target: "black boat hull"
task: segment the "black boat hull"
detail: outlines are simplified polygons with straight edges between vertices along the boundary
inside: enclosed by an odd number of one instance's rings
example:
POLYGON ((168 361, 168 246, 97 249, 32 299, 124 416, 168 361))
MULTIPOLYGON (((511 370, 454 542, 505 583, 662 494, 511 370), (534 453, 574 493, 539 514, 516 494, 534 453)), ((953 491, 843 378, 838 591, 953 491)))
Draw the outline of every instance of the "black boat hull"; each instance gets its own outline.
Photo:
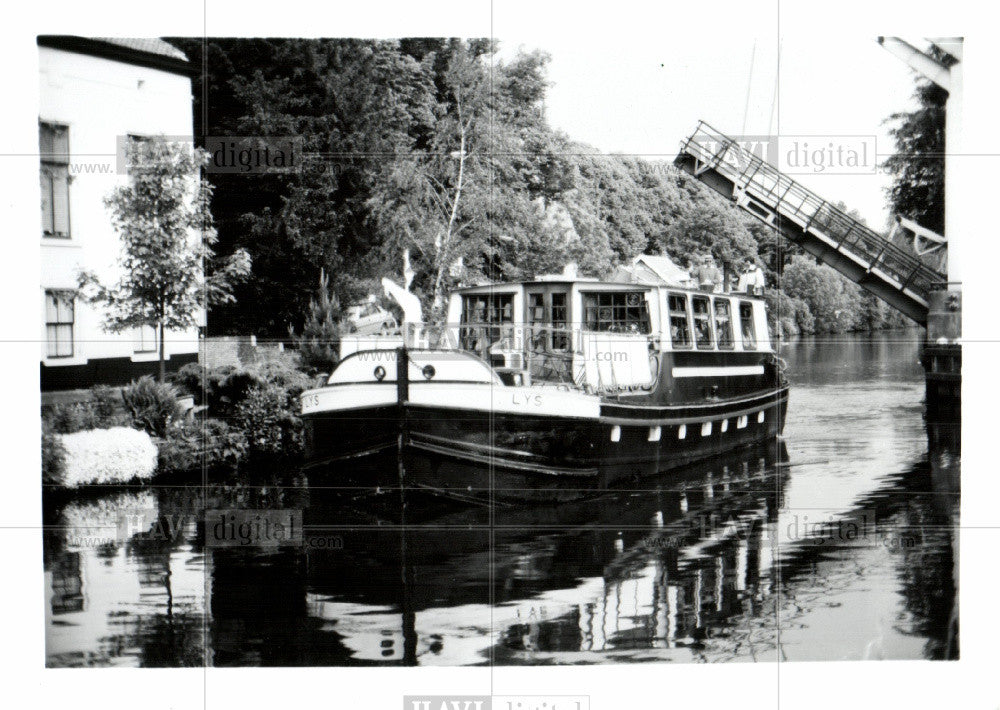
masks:
POLYGON ((501 412, 479 412, 407 402, 342 412, 322 412, 305 416, 310 468, 325 467, 333 485, 425 488, 453 495, 497 499, 566 499, 610 488, 775 438, 783 428, 788 399, 787 387, 750 397, 694 406, 640 407, 617 404, 602 404, 600 418, 582 419, 501 412), (389 456, 384 464, 359 466, 359 459, 389 456), (416 464, 400 468, 390 460, 401 455, 416 464))

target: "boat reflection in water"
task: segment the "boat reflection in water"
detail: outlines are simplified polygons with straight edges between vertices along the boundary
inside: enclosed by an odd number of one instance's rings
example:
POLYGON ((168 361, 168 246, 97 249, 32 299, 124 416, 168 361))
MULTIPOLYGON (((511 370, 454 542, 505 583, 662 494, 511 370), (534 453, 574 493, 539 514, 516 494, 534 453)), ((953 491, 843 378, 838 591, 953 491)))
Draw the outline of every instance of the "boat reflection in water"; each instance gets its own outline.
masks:
MULTIPOLYGON (((376 494, 317 486, 301 475, 257 486, 158 488, 49 505, 45 552, 48 593, 48 665, 424 665, 594 663, 658 660, 707 661, 781 659, 800 622, 797 612, 836 607, 835 588, 816 593, 816 579, 837 581, 840 567, 869 553, 855 541, 838 541, 825 529, 796 536, 788 534, 782 493, 795 462, 787 462, 783 443, 777 441, 645 482, 643 489, 609 492, 593 499, 546 505, 470 506, 399 488, 376 494), (287 547, 223 548, 205 546, 205 511, 233 507, 302 509, 307 545, 287 547), (80 532, 114 524, 120 510, 152 510, 141 531, 126 542, 90 547, 81 544, 80 532), (151 542, 148 532, 173 526, 175 534, 151 542)), ((871 515, 903 536, 923 536, 914 547, 894 549, 893 599, 903 598, 900 632, 871 651, 850 634, 804 646, 828 658, 903 657, 937 658, 957 654, 957 640, 947 632, 953 590, 951 545, 930 537, 950 534, 948 526, 934 524, 939 514, 929 483, 927 460, 882 481, 837 518, 846 522, 871 515)))

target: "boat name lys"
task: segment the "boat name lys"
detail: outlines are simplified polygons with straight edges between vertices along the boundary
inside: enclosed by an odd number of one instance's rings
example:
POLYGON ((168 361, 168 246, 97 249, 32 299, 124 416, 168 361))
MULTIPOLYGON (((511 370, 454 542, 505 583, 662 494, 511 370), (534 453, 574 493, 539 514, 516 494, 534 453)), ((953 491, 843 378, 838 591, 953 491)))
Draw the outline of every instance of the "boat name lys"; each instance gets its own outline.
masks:
POLYGON ((521 406, 528 408, 532 406, 537 407, 542 406, 542 395, 540 394, 528 395, 514 392, 511 397, 512 403, 516 406, 521 406))

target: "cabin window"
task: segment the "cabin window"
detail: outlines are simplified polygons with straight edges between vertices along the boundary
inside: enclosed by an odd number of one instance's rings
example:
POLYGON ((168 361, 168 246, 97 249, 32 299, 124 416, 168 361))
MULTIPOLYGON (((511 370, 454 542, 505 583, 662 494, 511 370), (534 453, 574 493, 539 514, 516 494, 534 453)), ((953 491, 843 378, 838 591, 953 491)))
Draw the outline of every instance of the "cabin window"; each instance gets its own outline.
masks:
POLYGON ((545 305, 544 304, 544 294, 540 293, 532 293, 528 295, 529 301, 529 322, 534 323, 543 323, 547 321, 545 305))
POLYGON ((688 321, 687 296, 680 294, 668 294, 668 303, 671 339, 673 348, 691 348, 691 339, 688 321))
POLYGON ((546 304, 546 293, 528 293, 528 323, 531 327, 532 337, 531 341, 532 349, 536 352, 542 352, 550 347, 555 351, 567 351, 569 347, 569 339, 566 331, 568 322, 567 293, 553 293, 549 295, 550 305, 546 304))
POLYGON ((569 349, 569 341, 566 332, 568 321, 567 296, 565 293, 553 293, 551 296, 552 301, 551 312, 551 321, 553 329, 552 342, 553 350, 564 351, 569 349))
POLYGON ((748 302, 740 302, 739 309, 743 348, 746 350, 753 350, 757 348, 752 304, 748 302))
POLYGON ((592 331, 646 334, 651 332, 648 308, 642 291, 631 292, 604 292, 584 294, 584 309, 586 328, 592 331))
POLYGON ((692 298, 694 331, 696 344, 698 349, 713 349, 713 340, 710 319, 709 299, 707 297, 697 296, 692 298))
POLYGON ((461 318, 460 336, 463 349, 476 352, 485 357, 492 345, 508 335, 513 336, 513 327, 504 327, 504 325, 513 323, 513 294, 476 294, 463 296, 463 306, 461 318))
POLYGON ((719 349, 733 349, 734 345, 734 340, 730 304, 728 300, 720 299, 714 300, 714 310, 715 330, 719 349))
POLYGON ((45 291, 46 344, 46 354, 49 358, 72 357, 74 353, 73 333, 75 317, 74 299, 71 295, 58 291, 45 291))

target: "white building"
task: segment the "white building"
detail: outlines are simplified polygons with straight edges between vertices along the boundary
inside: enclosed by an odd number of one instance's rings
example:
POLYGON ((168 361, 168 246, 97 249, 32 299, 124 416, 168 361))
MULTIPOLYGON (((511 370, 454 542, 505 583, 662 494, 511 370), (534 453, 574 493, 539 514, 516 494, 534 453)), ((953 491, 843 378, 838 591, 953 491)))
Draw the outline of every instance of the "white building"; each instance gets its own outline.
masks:
MULTIPOLYGON (((159 39, 93 39, 63 36, 38 36, 40 79, 39 131, 41 190, 41 276, 38 300, 41 340, 41 391, 83 388, 99 383, 122 384, 141 374, 155 373, 158 365, 158 345, 153 327, 123 334, 109 334, 102 329, 103 315, 81 301, 66 297, 77 285, 77 273, 82 269, 95 272, 105 284, 116 281, 121 245, 103 201, 126 178, 119 170, 117 150, 127 136, 153 136, 192 137, 192 68, 182 51, 159 39)), ((195 329, 186 333, 168 333, 165 339, 169 369, 197 360, 198 334, 195 329)))

